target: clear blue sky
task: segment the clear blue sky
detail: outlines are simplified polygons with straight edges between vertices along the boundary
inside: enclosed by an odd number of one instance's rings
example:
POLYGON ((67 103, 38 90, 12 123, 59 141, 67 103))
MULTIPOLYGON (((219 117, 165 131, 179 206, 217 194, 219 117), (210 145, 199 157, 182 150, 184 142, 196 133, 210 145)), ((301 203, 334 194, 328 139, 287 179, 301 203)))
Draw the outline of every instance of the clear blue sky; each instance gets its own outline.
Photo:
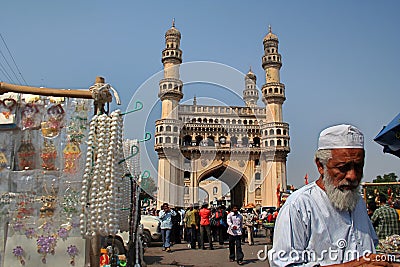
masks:
MULTIPOLYGON (((400 176, 400 159, 382 152, 382 148, 372 140, 381 129, 386 124, 400 112, 399 68, 400 56, 400 1, 251 1, 32 1, 20 1, 4 0, 1 6, 0 29, 28 85, 64 88, 89 88, 96 76, 101 75, 120 92, 123 100, 122 110, 126 108, 132 95, 138 87, 154 74, 162 70, 161 52, 164 47, 164 33, 170 27, 172 18, 176 18, 176 26, 182 33, 183 62, 198 61, 212 61, 228 65, 242 72, 247 72, 250 65, 258 77, 257 84, 260 88, 265 81, 260 59, 263 53, 262 40, 270 25, 279 38, 283 64, 280 81, 286 85, 286 101, 284 105, 284 120, 290 124, 291 152, 288 157, 288 182, 298 186, 303 184, 304 175, 308 173, 311 181, 318 177, 313 159, 319 132, 325 127, 344 122, 354 124, 365 133, 367 154, 364 180, 369 181, 379 175, 395 171, 400 176)), ((185 98, 190 99, 193 95, 204 96, 209 91, 184 88, 185 98)), ((231 105, 241 105, 234 98, 231 105)), ((0 73, 0 80, 9 81, 0 73)))

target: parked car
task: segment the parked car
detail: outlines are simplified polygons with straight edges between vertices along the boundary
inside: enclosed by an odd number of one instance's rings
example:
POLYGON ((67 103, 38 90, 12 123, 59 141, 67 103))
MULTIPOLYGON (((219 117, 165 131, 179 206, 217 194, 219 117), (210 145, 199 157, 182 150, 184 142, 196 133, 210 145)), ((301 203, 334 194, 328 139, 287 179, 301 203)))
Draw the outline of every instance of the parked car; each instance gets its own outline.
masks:
MULTIPOLYGON (((147 215, 141 215, 141 226, 142 241, 144 246, 146 247, 150 246, 152 242, 156 242, 161 240, 161 233, 160 224, 161 222, 159 218, 155 216, 147 215)), ((119 235, 123 238, 125 245, 127 245, 129 241, 129 233, 127 232, 119 233, 119 235)))
POLYGON ((145 245, 150 246, 151 242, 160 241, 161 241, 162 238, 161 233, 161 229, 160 227, 161 221, 158 217, 149 215, 141 215, 141 223, 143 227, 143 239, 142 239, 145 244, 145 245))

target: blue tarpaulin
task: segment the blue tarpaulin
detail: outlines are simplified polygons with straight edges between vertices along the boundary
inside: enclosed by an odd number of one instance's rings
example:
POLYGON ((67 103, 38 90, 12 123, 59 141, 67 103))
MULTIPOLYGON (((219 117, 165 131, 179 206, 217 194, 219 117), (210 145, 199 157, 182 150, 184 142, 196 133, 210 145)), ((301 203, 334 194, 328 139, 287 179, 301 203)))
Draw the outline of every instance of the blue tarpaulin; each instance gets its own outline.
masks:
POLYGON ((376 142, 384 147, 383 152, 392 154, 397 156, 400 157, 400 112, 389 124, 382 129, 374 139, 376 142))

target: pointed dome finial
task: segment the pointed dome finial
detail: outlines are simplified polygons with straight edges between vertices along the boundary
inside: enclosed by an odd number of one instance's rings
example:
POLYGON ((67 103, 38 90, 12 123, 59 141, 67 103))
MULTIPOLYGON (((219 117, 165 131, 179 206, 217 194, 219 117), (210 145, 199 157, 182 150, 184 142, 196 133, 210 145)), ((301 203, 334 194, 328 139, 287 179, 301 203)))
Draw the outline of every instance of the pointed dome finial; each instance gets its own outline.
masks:
POLYGON ((175 27, 175 18, 173 18, 172 23, 172 27, 175 27))
POLYGON ((249 70, 249 72, 252 72, 252 67, 250 65, 249 70))
POLYGON ((272 33, 272 28, 270 24, 268 27, 269 34, 270 33, 272 33))

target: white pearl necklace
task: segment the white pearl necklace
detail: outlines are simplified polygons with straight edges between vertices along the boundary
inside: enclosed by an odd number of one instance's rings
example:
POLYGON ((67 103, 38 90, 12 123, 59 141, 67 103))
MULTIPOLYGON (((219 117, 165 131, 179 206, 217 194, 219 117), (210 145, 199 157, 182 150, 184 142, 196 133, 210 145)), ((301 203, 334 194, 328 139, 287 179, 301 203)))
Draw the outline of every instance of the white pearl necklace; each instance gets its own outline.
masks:
POLYGON ((121 192, 123 168, 119 162, 123 158, 122 145, 122 138, 123 122, 120 110, 118 110, 113 112, 108 116, 104 114, 93 117, 90 126, 88 141, 88 147, 85 170, 82 182, 82 189, 81 200, 82 212, 80 215, 80 226, 81 234, 86 237, 92 237, 100 234, 104 236, 109 235, 115 235, 119 229, 118 213, 122 203, 121 192), (93 155, 96 155, 95 161, 93 155))

